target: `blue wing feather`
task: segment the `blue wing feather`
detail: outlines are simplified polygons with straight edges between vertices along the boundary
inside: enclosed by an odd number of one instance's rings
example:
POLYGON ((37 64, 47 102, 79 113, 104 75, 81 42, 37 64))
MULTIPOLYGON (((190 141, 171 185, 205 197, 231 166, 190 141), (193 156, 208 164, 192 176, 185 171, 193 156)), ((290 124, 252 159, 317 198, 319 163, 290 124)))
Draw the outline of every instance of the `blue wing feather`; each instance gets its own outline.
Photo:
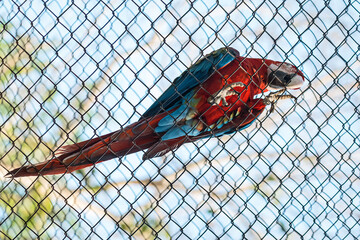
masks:
POLYGON ((146 118, 154 116, 162 112, 167 111, 176 106, 182 104, 184 97, 194 88, 199 85, 207 79, 217 70, 225 66, 231 62, 237 57, 239 56, 239 52, 235 49, 229 47, 225 47, 214 51, 198 61, 187 70, 174 80, 173 84, 165 91, 143 115, 142 118, 146 118))
POLYGON ((184 136, 196 136, 200 134, 200 131, 192 127, 187 125, 182 125, 184 126, 174 126, 167 131, 161 138, 163 141, 173 139, 184 136))
MULTIPOLYGON (((180 107, 173 112, 163 118, 159 121, 158 126, 156 129, 160 128, 158 127, 172 126, 180 119, 185 118, 188 111, 187 110, 188 106, 184 105, 181 105, 180 107)), ((162 131, 157 131, 160 132, 162 131)))

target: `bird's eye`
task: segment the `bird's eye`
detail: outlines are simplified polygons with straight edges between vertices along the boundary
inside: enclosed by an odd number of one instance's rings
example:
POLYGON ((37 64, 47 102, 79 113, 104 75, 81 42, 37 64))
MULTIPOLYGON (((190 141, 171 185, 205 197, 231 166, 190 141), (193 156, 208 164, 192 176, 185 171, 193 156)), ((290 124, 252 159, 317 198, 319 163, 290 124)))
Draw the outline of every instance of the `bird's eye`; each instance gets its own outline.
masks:
POLYGON ((290 80, 294 77, 291 75, 286 75, 284 78, 286 84, 288 84, 292 81, 290 80))

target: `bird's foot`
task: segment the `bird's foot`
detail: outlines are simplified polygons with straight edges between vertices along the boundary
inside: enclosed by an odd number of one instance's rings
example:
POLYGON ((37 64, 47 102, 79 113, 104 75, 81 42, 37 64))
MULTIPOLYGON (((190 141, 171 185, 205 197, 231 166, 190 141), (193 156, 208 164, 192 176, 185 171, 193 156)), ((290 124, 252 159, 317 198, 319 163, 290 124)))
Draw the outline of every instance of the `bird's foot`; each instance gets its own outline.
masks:
POLYGON ((212 105, 219 105, 221 102, 224 107, 228 107, 229 105, 230 104, 226 101, 226 97, 240 94, 240 92, 238 92, 233 88, 238 87, 243 87, 247 86, 243 83, 241 82, 233 82, 235 83, 228 84, 225 86, 220 90, 208 98, 208 103, 212 105))
POLYGON ((276 104, 278 100, 289 99, 294 99, 296 101, 297 98, 295 96, 291 95, 280 95, 283 94, 285 91, 285 89, 279 91, 270 93, 270 94, 263 99, 263 103, 266 105, 271 105, 270 109, 270 113, 272 113, 274 111, 276 104))

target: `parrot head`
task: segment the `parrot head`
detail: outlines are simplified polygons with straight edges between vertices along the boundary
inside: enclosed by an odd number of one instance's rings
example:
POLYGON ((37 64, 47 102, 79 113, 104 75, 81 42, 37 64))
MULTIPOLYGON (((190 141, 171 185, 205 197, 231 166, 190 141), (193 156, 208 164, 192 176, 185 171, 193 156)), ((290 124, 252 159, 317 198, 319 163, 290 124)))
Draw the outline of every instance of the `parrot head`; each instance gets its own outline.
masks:
POLYGON ((272 62, 268 67, 267 71, 268 79, 268 89, 270 90, 289 89, 298 89, 302 86, 305 81, 304 78, 304 74, 298 69, 294 66, 290 64, 283 62, 272 62))

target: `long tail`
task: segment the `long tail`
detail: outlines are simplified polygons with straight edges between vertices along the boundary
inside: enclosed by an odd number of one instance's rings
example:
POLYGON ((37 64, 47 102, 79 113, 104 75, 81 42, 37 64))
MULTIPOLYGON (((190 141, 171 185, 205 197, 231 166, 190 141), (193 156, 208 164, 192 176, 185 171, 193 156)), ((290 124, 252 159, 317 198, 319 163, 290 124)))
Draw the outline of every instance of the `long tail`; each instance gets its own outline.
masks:
POLYGON ((159 141, 160 137, 153 131, 164 114, 160 114, 151 120, 143 119, 121 130, 99 137, 78 143, 61 147, 55 153, 55 157, 47 161, 32 165, 23 166, 19 168, 9 171, 6 177, 18 177, 43 175, 62 174, 67 173, 87 167, 113 158, 122 156, 149 148, 155 143, 159 141))

